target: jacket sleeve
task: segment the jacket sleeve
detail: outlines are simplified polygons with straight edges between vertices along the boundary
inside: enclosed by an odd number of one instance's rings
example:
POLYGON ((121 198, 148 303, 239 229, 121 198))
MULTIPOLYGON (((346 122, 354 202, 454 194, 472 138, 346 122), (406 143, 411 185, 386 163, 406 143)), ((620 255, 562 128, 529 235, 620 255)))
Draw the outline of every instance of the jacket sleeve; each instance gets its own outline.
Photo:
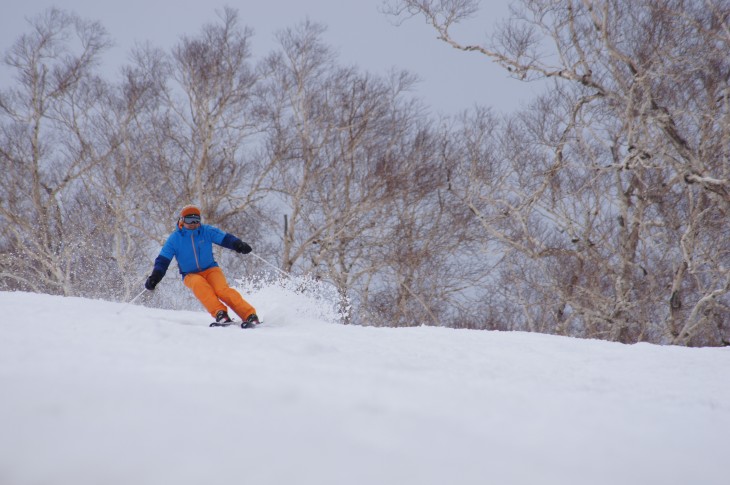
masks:
POLYGON ((208 226, 207 229, 209 231, 210 237, 212 242, 221 246, 225 248, 233 250, 237 241, 241 241, 237 237, 229 233, 227 233, 217 228, 212 226, 208 226))
POLYGON ((164 276, 175 254, 174 245, 172 240, 172 236, 170 236, 165 243, 159 254, 155 260, 154 265, 153 271, 159 271, 163 277, 164 276))
POLYGON ((233 250, 234 249, 237 242, 240 242, 240 239, 236 237, 229 233, 226 233, 220 245, 225 248, 233 250))
POLYGON ((171 262, 171 260, 160 254, 155 260, 153 271, 159 271, 161 274, 161 276, 164 276, 171 262))

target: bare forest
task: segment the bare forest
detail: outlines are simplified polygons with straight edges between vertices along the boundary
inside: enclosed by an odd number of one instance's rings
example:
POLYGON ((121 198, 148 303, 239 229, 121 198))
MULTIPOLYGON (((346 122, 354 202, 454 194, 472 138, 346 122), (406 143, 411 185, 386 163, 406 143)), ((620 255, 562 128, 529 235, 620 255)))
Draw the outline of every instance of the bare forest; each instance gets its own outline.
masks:
MULTIPOLYGON (((485 106, 451 117, 435 117, 413 91, 415 77, 409 72, 370 73, 358 69, 356 60, 342 61, 323 40, 324 27, 311 21, 281 30, 277 48, 261 59, 250 55, 254 37, 233 8, 219 12, 219 21, 184 36, 167 52, 150 45, 138 47, 116 79, 102 77, 99 65, 111 41, 103 26, 55 8, 39 13, 17 41, 0 53, 14 81, 0 90, 0 290, 15 290, 126 301, 139 292, 162 242, 174 227, 177 210, 188 203, 201 205, 204 220, 250 242, 256 254, 287 272, 327 281, 348 302, 345 323, 390 326, 432 325, 459 328, 527 331, 605 340, 699 346, 730 346, 730 4, 725 0, 565 0, 515 0, 511 14, 481 42, 452 35, 453 27, 482 8, 477 0, 393 0, 383 5, 384 13, 406 22, 427 21, 442 41, 473 54, 473 62, 496 62, 520 82, 543 81, 551 87, 521 111, 499 116, 485 106)), ((231 278, 268 271, 260 260, 224 251, 216 254, 231 278)), ((173 266, 164 284, 180 284, 173 266)))

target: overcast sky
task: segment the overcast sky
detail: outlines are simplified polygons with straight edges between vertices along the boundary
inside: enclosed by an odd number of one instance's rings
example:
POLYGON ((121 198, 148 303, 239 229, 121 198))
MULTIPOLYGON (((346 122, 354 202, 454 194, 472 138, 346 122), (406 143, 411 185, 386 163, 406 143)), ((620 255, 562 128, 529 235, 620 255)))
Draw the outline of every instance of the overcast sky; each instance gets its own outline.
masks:
MULTIPOLYGON (((421 78, 416 94, 424 99, 435 113, 455 114, 476 104, 493 107, 496 111, 509 112, 534 95, 535 86, 510 79, 504 71, 480 54, 461 52, 436 39, 436 33, 419 16, 399 26, 395 25, 395 19, 379 12, 383 0, 125 0, 3 0, 0 18, 0 49, 3 55, 19 35, 29 31, 27 19, 54 5, 77 14, 86 19, 100 21, 117 44, 104 56, 105 66, 110 72, 108 79, 113 80, 119 66, 124 63, 131 48, 135 43, 149 41, 155 46, 168 48, 175 44, 181 35, 196 35, 204 24, 218 21, 217 14, 225 5, 237 9, 242 23, 254 29, 253 52, 258 58, 273 49, 275 32, 308 19, 326 25, 325 41, 337 51, 342 64, 354 65, 376 74, 384 74, 393 67, 409 70, 421 78)), ((507 16, 509 0, 485 0, 480 16, 461 28, 465 43, 481 43, 494 22, 507 16)), ((0 72, 0 82, 8 83, 7 69, 3 67, 4 72, 0 72)))

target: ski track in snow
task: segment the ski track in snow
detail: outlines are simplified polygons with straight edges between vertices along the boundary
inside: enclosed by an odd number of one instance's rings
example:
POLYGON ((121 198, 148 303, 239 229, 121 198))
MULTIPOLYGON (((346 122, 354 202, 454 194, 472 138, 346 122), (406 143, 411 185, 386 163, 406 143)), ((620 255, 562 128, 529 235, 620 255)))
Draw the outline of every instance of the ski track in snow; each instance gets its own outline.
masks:
POLYGON ((256 329, 209 328, 210 316, 203 312, 163 310, 103 301, 0 291, 0 485, 70 485, 246 483, 267 484, 600 484, 727 484, 730 453, 730 348, 695 349, 638 344, 633 346, 536 334, 457 330, 421 326, 401 329, 346 326, 335 323, 334 304, 272 285, 246 294, 265 323, 256 329))

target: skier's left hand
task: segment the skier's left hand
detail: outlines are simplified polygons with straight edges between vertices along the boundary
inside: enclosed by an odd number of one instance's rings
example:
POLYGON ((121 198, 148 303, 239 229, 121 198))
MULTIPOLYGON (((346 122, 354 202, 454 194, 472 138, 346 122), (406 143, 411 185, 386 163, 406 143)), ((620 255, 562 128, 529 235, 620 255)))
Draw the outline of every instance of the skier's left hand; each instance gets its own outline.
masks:
POLYGON ((158 283, 160 282, 163 276, 161 272, 157 270, 153 270, 152 274, 148 277, 145 283, 145 288, 148 290, 153 291, 158 283))
POLYGON ((252 249, 250 245, 242 241, 239 240, 234 243, 233 249, 237 252, 242 254, 246 254, 251 253, 252 249))

